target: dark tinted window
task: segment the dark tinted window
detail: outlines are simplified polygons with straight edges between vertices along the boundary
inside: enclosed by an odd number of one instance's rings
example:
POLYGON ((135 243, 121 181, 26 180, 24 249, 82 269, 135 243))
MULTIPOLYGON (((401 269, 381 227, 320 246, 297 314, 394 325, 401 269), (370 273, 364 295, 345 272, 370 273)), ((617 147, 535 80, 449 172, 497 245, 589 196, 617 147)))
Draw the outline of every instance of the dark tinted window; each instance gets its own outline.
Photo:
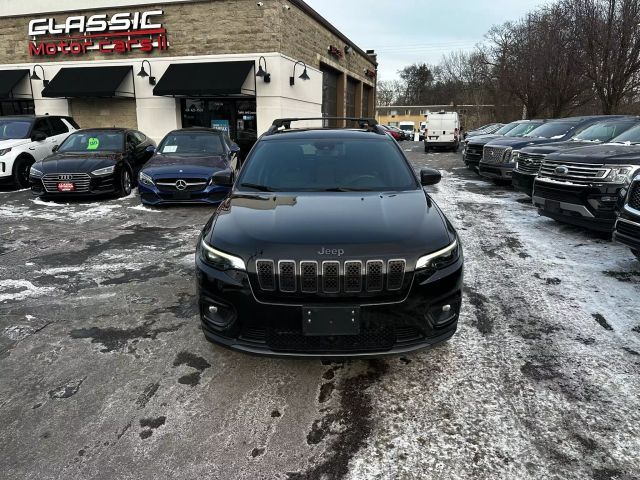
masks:
POLYGON ((52 129, 51 128, 47 120, 49 119, 38 119, 34 124, 33 128, 33 132, 38 131, 45 133, 47 137, 49 137, 53 135, 52 129))
POLYGON ((140 143, 146 141, 147 137, 142 133, 138 131, 133 131, 132 134, 138 141, 140 143))
POLYGON ((525 135, 525 136, 535 138, 546 138, 550 139, 557 138, 561 137, 567 134, 570 130, 576 126, 576 123, 566 122, 549 122, 541 126, 525 135))
POLYGON ((640 125, 639 125, 632 128, 618 136, 613 139, 612 142, 623 143, 640 143, 640 125))
POLYGON ((572 139, 576 141, 586 141, 603 142, 608 141, 624 132, 634 125, 628 122, 604 122, 590 126, 582 131, 572 139))
POLYGON ((58 135, 63 134, 68 132, 69 130, 67 126, 60 118, 56 117, 51 117, 48 119, 52 129, 53 135, 58 135))
POLYGON ((134 148, 141 144, 141 139, 136 136, 135 132, 128 132, 127 135, 127 143, 130 147, 134 148))
POLYGON ((225 152, 223 144, 223 135, 219 133, 209 132, 197 132, 181 131, 168 134, 162 141, 159 146, 157 151, 161 154, 176 155, 220 155, 225 152))
POLYGON ((71 134, 67 138, 61 145, 58 152, 84 152, 107 151, 112 151, 119 152, 123 151, 124 145, 124 135, 122 132, 103 130, 94 130, 90 131, 83 131, 71 134))
POLYGON ((31 125, 31 121, 27 120, 6 120, 0 119, 0 139, 19 139, 26 138, 29 133, 31 125))
POLYGON ((256 146, 238 181, 241 189, 252 190, 250 184, 261 186, 265 189, 277 191, 325 191, 329 190, 386 191, 413 190, 417 188, 417 183, 407 163, 393 142, 380 138, 366 137, 368 138, 340 138, 334 139, 320 138, 286 139, 262 142, 256 146))
POLYGON ((540 122, 528 122, 524 123, 518 125, 507 133, 506 132, 505 136, 510 137, 521 137, 526 135, 533 130, 544 124, 540 122))
POLYGON ((514 122, 503 126, 495 132, 496 134, 500 135, 504 135, 512 130, 518 126, 519 124, 514 122))

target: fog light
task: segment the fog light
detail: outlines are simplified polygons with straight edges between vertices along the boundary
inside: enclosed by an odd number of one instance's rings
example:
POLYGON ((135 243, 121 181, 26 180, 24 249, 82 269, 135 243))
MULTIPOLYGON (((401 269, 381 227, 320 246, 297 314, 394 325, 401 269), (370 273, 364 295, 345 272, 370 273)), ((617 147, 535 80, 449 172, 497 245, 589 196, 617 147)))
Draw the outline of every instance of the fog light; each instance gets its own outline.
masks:
POLYGON ((232 324, 236 317, 235 309, 230 305, 224 305, 220 303, 215 304, 203 305, 203 316, 205 321, 212 326, 218 329, 226 329, 232 324))
POLYGON ((449 312, 451 309, 451 305, 447 305, 449 304, 442 306, 442 312, 449 312))
POLYGON ((218 310, 219 309, 215 306, 209 306, 208 310, 209 312, 209 314, 213 314, 213 315, 217 314, 218 310))
POLYGON ((449 325, 457 319, 461 304, 461 297, 457 295, 445 299, 442 301, 427 307, 424 315, 426 320, 434 327, 439 328, 449 325))

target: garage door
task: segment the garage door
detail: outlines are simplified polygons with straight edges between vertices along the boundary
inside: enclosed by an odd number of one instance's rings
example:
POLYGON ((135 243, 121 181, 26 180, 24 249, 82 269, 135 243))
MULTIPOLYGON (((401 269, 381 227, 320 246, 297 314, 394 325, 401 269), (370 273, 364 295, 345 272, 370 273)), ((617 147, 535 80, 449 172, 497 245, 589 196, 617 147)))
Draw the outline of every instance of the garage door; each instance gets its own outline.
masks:
POLYGON ((129 98, 82 98, 82 99, 70 99, 70 113, 82 128, 107 127, 114 127, 137 128, 136 104, 135 99, 129 98))

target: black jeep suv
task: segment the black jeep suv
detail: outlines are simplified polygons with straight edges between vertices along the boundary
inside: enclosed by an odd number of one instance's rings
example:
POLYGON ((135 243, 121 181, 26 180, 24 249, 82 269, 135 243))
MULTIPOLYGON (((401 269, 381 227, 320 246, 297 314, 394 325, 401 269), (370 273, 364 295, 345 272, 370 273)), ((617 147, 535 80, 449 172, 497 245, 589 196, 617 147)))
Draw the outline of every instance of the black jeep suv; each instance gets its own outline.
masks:
POLYGON ((606 144, 572 149, 554 153, 547 156, 534 183, 533 202, 538 208, 540 214, 564 222, 604 232, 612 232, 616 219, 616 206, 620 192, 640 170, 640 125, 630 129, 606 144))
POLYGON ((570 139, 564 142, 552 143, 529 146, 521 149, 512 176, 512 182, 516 190, 531 196, 533 191, 533 184, 545 157, 552 153, 579 147, 596 145, 607 142, 640 123, 640 117, 631 117, 611 116, 611 118, 605 119, 584 129, 579 131, 570 139))
POLYGON ((640 261, 640 175, 634 178, 629 187, 621 191, 622 206, 618 213, 613 236, 615 240, 629 247, 640 261))
POLYGON ((230 172, 221 171, 213 175, 214 183, 233 186, 229 197, 223 202, 205 226, 198 241, 196 259, 199 306, 204 334, 208 340, 245 352, 287 356, 360 356, 407 352, 449 339, 455 332, 462 300, 463 254, 456 231, 422 186, 438 183, 440 172, 423 168, 418 179, 399 145, 370 119, 333 119, 359 122, 359 129, 321 128, 290 129, 292 121, 320 119, 280 119, 256 142, 235 182, 230 172))

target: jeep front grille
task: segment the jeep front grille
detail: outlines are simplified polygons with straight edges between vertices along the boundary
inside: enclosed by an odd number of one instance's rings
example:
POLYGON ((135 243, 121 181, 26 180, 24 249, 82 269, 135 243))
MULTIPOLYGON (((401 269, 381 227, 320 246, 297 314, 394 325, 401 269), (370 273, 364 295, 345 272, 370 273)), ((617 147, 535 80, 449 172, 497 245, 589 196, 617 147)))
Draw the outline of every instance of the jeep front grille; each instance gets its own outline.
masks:
POLYGON ((404 283, 406 270, 406 261, 402 259, 393 259, 386 262, 379 260, 371 260, 364 262, 358 260, 338 261, 324 261, 320 264, 315 261, 300 261, 284 260, 276 261, 268 259, 257 259, 256 264, 256 273, 259 287, 263 291, 279 291, 283 293, 297 293, 350 294, 366 292, 397 291, 401 289, 404 283))
POLYGON ((588 164, 582 163, 557 161, 553 160, 545 160, 542 165, 539 173, 541 178, 548 178, 552 180, 569 182, 582 184, 596 182, 604 182, 610 170, 601 165, 588 164))
POLYGON ((504 163, 504 159, 505 155, 508 150, 508 147, 493 147, 485 146, 483 150, 483 154, 482 161, 483 163, 500 164, 504 163))
POLYGON ((87 174, 81 173, 64 173, 60 174, 47 174, 42 177, 42 181, 45 189, 48 193, 58 192, 57 187, 59 183, 70 183, 74 184, 74 192, 78 193, 89 192, 90 190, 91 177, 87 174))
POLYGON ((516 171, 529 174, 538 174, 541 166, 543 162, 546 155, 542 154, 538 154, 520 153, 517 164, 516 171))

